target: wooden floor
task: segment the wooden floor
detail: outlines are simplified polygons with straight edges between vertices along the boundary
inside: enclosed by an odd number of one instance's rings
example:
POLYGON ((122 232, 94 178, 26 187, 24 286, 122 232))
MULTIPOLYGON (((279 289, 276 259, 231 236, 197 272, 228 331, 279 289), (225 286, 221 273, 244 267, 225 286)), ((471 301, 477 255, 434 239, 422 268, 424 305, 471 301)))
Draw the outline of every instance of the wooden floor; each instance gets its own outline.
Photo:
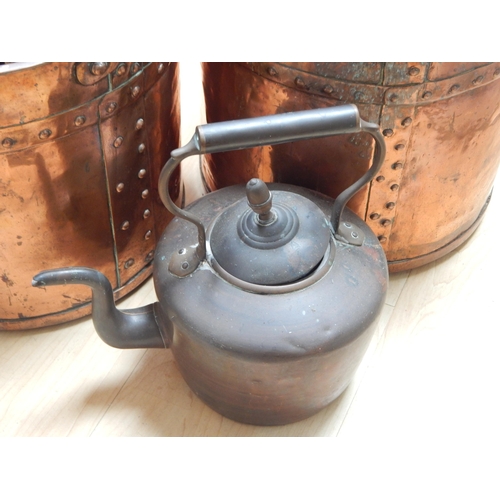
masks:
MULTIPOLYGON (((0 436, 337 436, 398 438, 421 436, 436 438, 457 436, 490 439, 499 435, 500 407, 498 401, 500 374, 500 330, 498 316, 500 309, 499 221, 500 204, 498 191, 493 197, 482 224, 466 243, 448 256, 419 269, 391 276, 388 295, 376 334, 352 383, 340 398, 316 416, 295 424, 277 427, 258 427, 240 424, 224 418, 204 405, 183 382, 170 350, 144 350, 122 351, 107 346, 95 335, 91 320, 85 319, 60 326, 33 331, 0 333, 0 436)), ((195 87, 182 95, 184 112, 183 137, 191 136, 193 124, 203 119, 197 102, 202 87, 195 87)), ((150 280, 119 304, 121 308, 130 308, 156 300, 150 280)), ((197 66, 185 65, 182 76, 197 74, 197 66)), ((195 183, 193 197, 200 185, 195 183)))

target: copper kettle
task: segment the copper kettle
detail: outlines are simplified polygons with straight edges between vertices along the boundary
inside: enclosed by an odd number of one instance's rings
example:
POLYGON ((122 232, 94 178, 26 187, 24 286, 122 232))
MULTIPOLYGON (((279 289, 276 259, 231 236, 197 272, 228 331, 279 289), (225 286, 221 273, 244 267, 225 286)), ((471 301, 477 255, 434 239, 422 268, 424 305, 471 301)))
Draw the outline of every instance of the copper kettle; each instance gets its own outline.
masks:
POLYGON ((171 348, 183 377, 194 392, 213 409, 234 420, 259 425, 285 424, 309 417, 329 404, 343 392, 352 378, 370 341, 387 290, 387 261, 377 238, 365 223, 345 206, 348 200, 376 175, 384 159, 385 145, 377 126, 361 120, 355 104, 198 126, 189 144, 173 151, 160 176, 159 189, 164 204, 177 217, 169 224, 157 246, 154 261, 154 283, 159 302, 133 310, 118 310, 115 306, 110 282, 100 272, 86 268, 68 268, 45 271, 34 277, 32 286, 41 287, 68 283, 89 285, 93 292, 93 320, 98 333, 109 345, 120 348, 171 348), (170 177, 183 158, 193 155, 268 145, 331 135, 366 131, 374 137, 376 146, 372 166, 361 178, 334 200, 305 188, 281 184, 267 184, 253 178, 244 186, 233 186, 205 195, 182 211, 173 203, 167 188, 170 177))

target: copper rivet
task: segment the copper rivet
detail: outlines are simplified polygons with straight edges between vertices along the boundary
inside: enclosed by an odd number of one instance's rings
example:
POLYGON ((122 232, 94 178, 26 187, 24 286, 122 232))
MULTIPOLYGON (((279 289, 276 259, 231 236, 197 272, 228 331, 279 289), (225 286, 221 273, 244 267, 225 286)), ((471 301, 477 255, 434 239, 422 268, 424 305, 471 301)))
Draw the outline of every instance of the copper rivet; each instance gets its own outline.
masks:
POLYGON ((144 152, 146 147, 144 143, 141 143, 138 147, 138 151, 139 153, 143 153, 144 152))
POLYGON ((371 215, 370 213, 370 219, 372 220, 376 220, 380 218, 380 214, 376 213, 372 213, 371 215))
POLYGON ((391 137, 394 133, 393 129, 384 129, 383 131, 383 135, 387 137, 391 137))
POLYGON ((39 138, 43 140, 48 138, 52 135, 52 131, 49 129, 43 129, 39 134, 39 138))
POLYGON ((109 63, 105 62, 93 62, 95 63, 91 63, 90 68, 91 73, 96 76, 100 76, 104 74, 107 70, 109 65, 109 63))
POLYGON ((120 64, 116 70, 116 74, 119 76, 122 76, 126 71, 126 65, 122 63, 123 64, 120 64))
POLYGON ((152 235, 152 231, 150 230, 148 230, 145 234, 144 239, 148 240, 149 239, 150 239, 152 235))
POLYGON ((456 84, 455 84, 450 87, 449 92, 450 93, 454 92, 460 88, 460 85, 456 84))
POLYGON ((324 86, 323 91, 324 93, 328 94, 332 94, 334 92, 334 88, 330 85, 328 84, 324 86))
POLYGON ((134 86, 131 90, 131 95, 134 99, 135 98, 139 95, 140 91, 140 86, 134 86))
POLYGON ((132 258, 126 261, 124 265, 125 269, 127 269, 131 267, 135 262, 136 261, 132 258))
POLYGON ((388 219, 384 219, 380 222, 382 226, 386 227, 390 225, 391 225, 391 220, 388 219))
POLYGON ((146 173, 146 169, 141 169, 138 173, 138 177, 142 179, 143 178, 145 177, 146 173))
POLYGON ((394 170, 402 169, 403 168, 403 164, 401 162, 397 162, 393 164, 392 163, 391 168, 394 170))
POLYGON ((400 150, 404 149, 405 147, 405 145, 401 143, 399 145, 398 143, 395 147, 395 149, 399 151, 400 150))
POLYGON ((13 143, 14 145, 14 140, 10 138, 4 138, 2 142, 2 146, 7 148, 8 147, 12 147, 13 143))
POLYGON ((141 195, 143 199, 147 198, 149 195, 149 190, 145 189, 147 190, 142 191, 141 195))
POLYGON ((183 262, 181 265, 182 269, 186 270, 186 268, 187 270, 189 266, 188 262, 183 262))
POLYGON ((481 82, 484 78, 484 77, 480 75, 479 77, 478 75, 478 77, 474 79, 472 83, 475 85, 476 85, 481 82))
POLYGON ((387 241, 387 238, 384 236, 378 236, 378 239, 380 243, 383 243, 387 241))
POLYGON ((144 124, 144 120, 141 118, 137 120, 136 124, 135 129, 138 130, 142 128, 144 124))
POLYGON ((158 73, 161 73, 162 72, 164 68, 164 64, 162 63, 159 64, 157 69, 158 73))
POLYGON ((381 175, 377 177, 376 180, 378 182, 383 182, 385 179, 385 177, 381 175))
POLYGON ((494 71, 494 76, 496 76, 500 75, 500 67, 498 68, 494 71))
POLYGON ((428 91, 427 91, 423 93, 422 98, 424 99, 428 99, 432 96, 432 92, 428 91))
POLYGON ((420 73, 420 69, 417 67, 413 66, 409 68, 408 73, 411 76, 415 76, 419 74, 420 73))
POLYGON ((136 62, 131 65, 130 73, 133 74, 137 73, 140 68, 140 67, 139 63, 136 62))
POLYGON ((395 184, 391 185, 390 189, 393 191, 397 191, 399 189, 399 185, 398 184, 395 184))
POLYGON ((118 192, 122 192, 124 188, 124 183, 119 183, 116 187, 116 191, 118 192))
POLYGON ((412 122, 412 118, 410 117, 405 118, 402 122, 402 125, 406 127, 407 126, 409 126, 412 122))
POLYGON ((107 105, 106 110, 107 113, 112 113, 117 108, 117 104, 116 102, 112 102, 107 105))
POLYGON ((295 83, 297 87, 301 88, 305 88, 305 83, 303 79, 299 77, 296 77, 295 79, 295 83))
POLYGON ((113 144, 114 147, 117 148, 121 146, 123 142, 123 138, 124 137, 120 136, 116 138, 113 144))
POLYGON ((150 210, 148 209, 146 209, 143 214, 143 218, 145 219, 149 217, 151 214, 150 210))
POLYGON ((81 116, 77 116, 74 121, 75 126, 80 126, 84 124, 86 120, 86 117, 83 115, 79 115, 81 116))
POLYGON ((393 202, 389 202, 386 204, 386 208, 389 209, 393 209, 395 207, 395 203, 393 202))
POLYGON ((275 68, 273 67, 269 67, 267 70, 268 74, 273 77, 278 75, 276 74, 278 74, 275 68))
POLYGON ((154 251, 151 251, 146 255, 145 260, 147 262, 152 260, 154 256, 154 251))
POLYGON ((389 98, 390 102, 396 102, 398 99, 398 95, 396 94, 391 94, 391 96, 389 98))
POLYGON ((129 229, 130 225, 129 221, 125 221, 122 225, 121 228, 122 230, 126 230, 129 229))

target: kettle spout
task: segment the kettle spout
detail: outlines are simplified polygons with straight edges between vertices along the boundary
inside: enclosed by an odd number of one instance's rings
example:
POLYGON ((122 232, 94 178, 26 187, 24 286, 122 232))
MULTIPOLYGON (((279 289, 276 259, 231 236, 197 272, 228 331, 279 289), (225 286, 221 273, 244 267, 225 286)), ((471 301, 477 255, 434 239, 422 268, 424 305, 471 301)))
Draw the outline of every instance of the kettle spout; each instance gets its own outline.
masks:
POLYGON ((95 328, 102 340, 112 347, 127 349, 132 348, 168 348, 170 343, 160 330, 158 323, 166 327, 166 318, 161 313, 160 304, 156 302, 133 310, 118 310, 115 305, 111 283, 100 271, 83 267, 71 267, 44 271, 38 274, 33 278, 32 285, 36 287, 70 284, 80 284, 89 286, 92 290, 92 317, 95 328))

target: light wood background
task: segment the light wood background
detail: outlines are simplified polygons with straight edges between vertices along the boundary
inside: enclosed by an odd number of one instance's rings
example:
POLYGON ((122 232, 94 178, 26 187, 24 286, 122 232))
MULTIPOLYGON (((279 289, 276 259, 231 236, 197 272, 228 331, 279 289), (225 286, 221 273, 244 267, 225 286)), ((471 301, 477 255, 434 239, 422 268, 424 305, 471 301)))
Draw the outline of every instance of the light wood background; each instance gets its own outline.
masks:
MULTIPOLYGON (((479 230, 461 247, 438 261, 413 271, 391 275, 388 295, 376 334, 351 385, 339 399, 315 416, 299 423, 277 427, 258 427, 240 424, 224 418, 207 407, 191 392, 179 374, 171 352, 167 350, 144 350, 122 351, 107 346, 98 337, 89 318, 60 326, 25 332, 0 332, 0 436, 281 436, 418 437, 467 436, 490 439, 499 435, 500 409, 498 402, 500 374, 500 330, 498 318, 500 307, 499 225, 500 213, 499 193, 495 193, 479 230)), ((192 63, 181 64, 183 125, 183 143, 192 135, 193 127, 204 119, 200 103, 201 90, 199 65, 192 63)), ((119 304, 120 308, 131 308, 156 300, 151 279, 119 304)), ((194 174, 189 195, 192 199, 200 194, 197 162, 183 167, 194 174)))

